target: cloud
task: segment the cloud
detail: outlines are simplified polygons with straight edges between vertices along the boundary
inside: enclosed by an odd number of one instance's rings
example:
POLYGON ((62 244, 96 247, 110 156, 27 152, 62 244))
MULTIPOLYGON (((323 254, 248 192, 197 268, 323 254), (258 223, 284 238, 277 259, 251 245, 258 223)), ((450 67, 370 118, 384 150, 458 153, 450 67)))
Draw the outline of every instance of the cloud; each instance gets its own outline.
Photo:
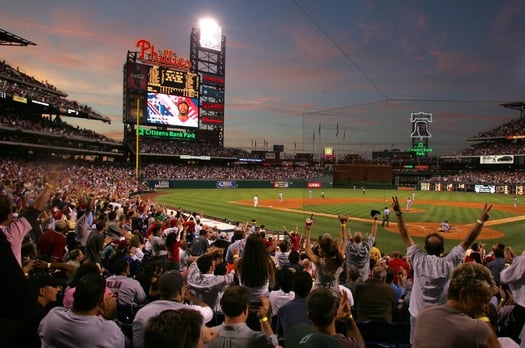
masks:
POLYGON ((516 26, 521 26, 523 29, 523 13, 525 9, 525 2, 518 0, 510 0, 497 3, 501 5, 501 7, 497 13, 492 23, 492 27, 488 37, 490 41, 497 46, 501 46, 502 43, 509 44, 515 44, 513 35, 507 35, 512 31, 517 29, 516 26))
POLYGON ((499 65, 475 54, 471 54, 467 52, 457 52, 445 51, 437 49, 429 50, 430 55, 435 59, 435 67, 438 72, 451 72, 454 76, 459 77, 471 74, 481 73, 485 73, 496 70, 499 65))

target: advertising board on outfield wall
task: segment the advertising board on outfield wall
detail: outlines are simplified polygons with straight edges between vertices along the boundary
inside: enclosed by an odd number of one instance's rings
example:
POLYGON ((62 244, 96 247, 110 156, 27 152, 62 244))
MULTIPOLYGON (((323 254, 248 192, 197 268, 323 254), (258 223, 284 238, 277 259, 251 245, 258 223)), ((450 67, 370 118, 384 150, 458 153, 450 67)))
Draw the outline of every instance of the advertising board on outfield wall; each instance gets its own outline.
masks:
MULTIPOLYGON (((291 182, 292 181, 280 181, 258 180, 178 180, 160 180, 152 179, 147 181, 147 183, 150 188, 155 190, 159 189, 206 188, 228 189, 261 188, 309 188, 314 189, 323 187, 323 182, 310 182, 299 180, 291 182)), ((330 184, 325 183, 324 187, 330 187, 330 184)))
POLYGON ((484 156, 480 156, 480 164, 513 164, 514 162, 514 156, 512 155, 486 155, 484 156))
POLYGON ((525 191, 525 184, 492 184, 470 183, 459 183, 457 182, 453 183, 445 182, 447 183, 437 182, 424 182, 420 184, 420 190, 423 191, 452 192, 458 191, 459 192, 472 192, 481 193, 517 195, 523 195, 525 191))
POLYGON ((217 181, 217 188, 238 188, 238 185, 236 181, 227 180, 223 180, 221 181, 217 181))
POLYGON ((273 185, 274 187, 275 188, 287 188, 289 187, 289 183, 285 181, 276 181, 276 183, 275 181, 273 185))

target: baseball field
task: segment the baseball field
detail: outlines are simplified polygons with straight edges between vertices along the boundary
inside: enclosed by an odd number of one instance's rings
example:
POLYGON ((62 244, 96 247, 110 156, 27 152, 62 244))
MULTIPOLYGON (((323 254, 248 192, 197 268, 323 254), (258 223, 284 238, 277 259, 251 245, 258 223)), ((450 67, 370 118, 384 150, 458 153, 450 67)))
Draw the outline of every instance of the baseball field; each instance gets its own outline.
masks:
MULTIPOLYGON (((314 236, 328 232, 337 238, 340 230, 337 214, 347 214, 350 218, 346 227, 353 231, 369 232, 371 225, 371 210, 383 211, 386 206, 391 206, 393 195, 398 197, 410 233, 419 245, 422 245, 422 237, 429 233, 438 231, 440 223, 447 219, 452 227, 450 232, 442 233, 446 240, 447 251, 462 239, 479 217, 484 203, 493 204, 490 216, 484 227, 478 240, 484 243, 489 247, 497 241, 512 247, 516 253, 521 253, 525 248, 525 198, 518 197, 518 205, 514 208, 512 195, 481 193, 385 190, 336 189, 284 189, 181 189, 159 190, 152 199, 172 209, 180 208, 206 216, 223 218, 232 221, 250 222, 255 218, 258 225, 264 224, 266 228, 281 234, 285 226, 289 231, 297 227, 304 234, 304 222, 312 213, 315 221, 312 231, 314 236), (414 192, 415 197, 408 212, 406 205, 407 198, 412 196, 414 192), (255 194, 259 199, 259 206, 255 208, 253 202, 255 194), (278 201, 279 192, 283 192, 283 202, 278 201), (321 191, 325 192, 325 198, 321 198, 321 191)), ((404 251, 404 246, 399 235, 395 215, 391 214, 389 227, 379 226, 376 242, 381 250, 388 253, 395 250, 404 251)))

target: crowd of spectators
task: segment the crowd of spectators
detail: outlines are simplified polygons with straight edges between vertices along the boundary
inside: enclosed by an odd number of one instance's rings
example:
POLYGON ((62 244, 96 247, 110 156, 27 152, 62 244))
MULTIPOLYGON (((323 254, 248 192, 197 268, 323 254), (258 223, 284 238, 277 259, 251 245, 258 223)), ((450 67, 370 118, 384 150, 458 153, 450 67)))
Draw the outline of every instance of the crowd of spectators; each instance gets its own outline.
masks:
POLYGON ((424 180, 434 183, 441 183, 448 184, 446 183, 465 184, 480 184, 484 185, 493 184, 525 184, 525 172, 521 171, 463 171, 461 172, 446 176, 435 176, 424 180))
MULTIPOLYGON (((198 215, 187 215, 179 211, 170 211, 138 196, 131 198, 127 197, 137 184, 129 180, 130 173, 123 169, 98 166, 89 168, 77 166, 48 168, 44 165, 5 160, 2 164, 1 202, 2 234, 12 251, 4 257, 16 257, 18 270, 25 275, 35 295, 22 300, 34 300, 39 312, 29 311, 31 325, 24 325, 26 319, 14 320, 10 325, 16 329, 7 333, 5 326, 1 326, 6 342, 14 345, 35 346, 41 341, 43 346, 83 346, 81 341, 98 331, 105 334, 92 339, 100 346, 123 346, 132 342, 136 347, 148 346, 148 320, 167 309, 193 309, 201 313, 203 322, 210 326, 220 325, 223 319, 229 324, 247 323, 234 339, 247 338, 246 346, 263 341, 266 347, 276 346, 279 340, 273 331, 271 305, 266 297, 275 285, 275 276, 267 278, 254 294, 250 285, 259 274, 253 271, 253 259, 246 254, 241 258, 241 250, 252 250, 249 254, 267 258, 266 270, 274 275, 278 268, 267 249, 269 243, 273 251, 277 247, 260 233, 260 226, 240 226, 236 232, 240 248, 229 249, 235 266, 240 259, 246 272, 241 283, 251 291, 245 303, 236 303, 250 313, 246 318, 226 305, 226 296, 219 307, 218 298, 208 294, 212 288, 217 292, 233 284, 233 274, 244 274, 238 270, 229 275, 223 260, 225 249, 218 249, 219 239, 228 245, 235 239, 218 233, 201 224, 198 215), (63 331, 71 320, 84 327, 82 335, 72 335, 63 331), (107 279, 105 296, 93 267, 107 279), (187 281, 192 291, 187 290, 180 271, 185 271, 193 270, 187 281), (210 286, 210 282, 220 281, 222 286, 210 286), (117 331, 113 323, 118 322, 122 331, 117 331), (263 295, 262 306, 258 304, 259 295, 263 295), (222 275, 214 275, 216 270, 222 269, 222 275), (18 239, 11 238, 16 228, 18 239), (169 241, 176 234, 175 243, 169 241), (29 208, 33 215, 25 213, 29 208), (103 319, 95 320, 97 314, 103 319)), ((1 310, 2 320, 23 315, 23 311, 8 313, 1 310)), ((331 331, 336 316, 336 311, 325 329, 331 331)), ((238 292, 234 292, 230 301, 239 301, 238 292)), ((347 302, 343 302, 342 310, 350 312, 347 302)), ((355 323, 347 332, 356 332, 355 323)), ((348 340, 342 334, 338 340, 348 340)), ((361 346, 356 337, 355 346, 361 346)))
MULTIPOLYGON (((81 138, 91 141, 100 141, 113 144, 121 144, 121 142, 115 140, 93 130, 85 128, 75 127, 69 124, 59 116, 31 117, 32 116, 25 117, 19 114, 8 114, 4 113, 0 118, 0 127, 6 130, 18 130, 36 132, 60 136, 81 138)), ((253 154, 245 150, 238 148, 232 148, 197 142, 190 142, 156 139, 142 139, 140 143, 140 153, 157 154, 186 155, 195 156, 206 156, 220 158, 244 158, 255 159, 259 158, 258 154, 253 154)), ((0 135, 3 140, 17 142, 20 138, 20 134, 13 132, 4 132, 0 135)), ((134 152, 136 143, 132 142, 128 145, 134 152)))
POLYGON ((35 195, 39 187, 43 185, 42 181, 47 172, 55 172, 61 188, 61 194, 65 195, 74 203, 89 193, 108 199, 126 200, 137 192, 151 191, 151 189, 142 182, 135 179, 133 169, 126 165, 121 165, 110 163, 96 163, 79 161, 72 163, 57 164, 44 161, 22 161, 15 159, 2 159, 0 163, 1 177, 1 185, 0 192, 20 204, 25 200, 35 195))
MULTIPOLYGON (((500 335, 520 343, 523 323, 524 291, 519 274, 525 266, 524 256, 519 256, 508 246, 497 243, 489 250, 475 241, 489 215, 491 207, 486 205, 472 230, 459 245, 443 257, 443 239, 436 233, 429 235, 425 242, 426 255, 408 235, 397 199, 392 205, 408 252, 381 253, 380 247, 382 228, 377 225, 381 212, 375 212, 370 234, 347 231, 348 215, 337 216, 341 226, 338 236, 327 234, 312 238, 315 221, 309 217, 302 228, 297 228, 277 239, 256 223, 238 224, 233 234, 222 233, 214 227, 203 224, 198 214, 168 209, 139 196, 128 198, 129 172, 117 168, 87 169, 79 166, 51 171, 40 165, 22 165, 14 161, 3 161, 0 202, 3 235, 7 240, 14 266, 27 280, 21 279, 35 293, 29 298, 19 298, 24 292, 9 295, 13 301, 34 301, 35 308, 26 310, 32 321, 10 318, 25 312, 12 313, 1 307, 2 320, 10 319, 8 338, 12 344, 78 346, 97 330, 105 334, 95 340, 100 346, 149 347, 174 338, 161 325, 167 310, 186 319, 186 325, 202 326, 195 339, 213 348, 237 342, 240 347, 294 345, 292 336, 299 340, 316 333, 327 346, 364 347, 366 342, 382 340, 408 347, 411 332, 417 348, 424 339, 417 329, 430 319, 423 305, 433 304, 450 309, 438 313, 445 316, 462 301, 468 301, 470 307, 459 307, 459 313, 480 321, 474 336, 485 342, 500 335), (468 280, 464 272, 479 272, 478 283, 486 278, 489 285, 463 285, 453 278, 468 280), (83 325, 83 335, 71 335, 67 327, 75 327, 83 325), (384 335, 370 329, 370 321, 382 326, 384 335), (461 267, 465 263, 474 262, 486 270, 461 267), (446 295, 449 278, 455 293, 446 295), (22 239, 13 238, 15 223, 22 239), (186 309, 195 311, 195 317, 185 313, 186 309)), ((179 331, 180 340, 191 339, 179 331)))
POLYGON ((478 133, 474 138, 482 138, 503 137, 519 135, 525 135, 525 118, 523 117, 517 118, 519 119, 512 120, 507 123, 489 130, 478 133))
POLYGON ((461 151, 451 154, 451 156, 472 156, 495 155, 520 155, 525 153, 524 147, 521 140, 510 139, 507 137, 518 136, 523 136, 525 133, 525 118, 521 117, 507 123, 483 132, 480 132, 471 139, 474 140, 480 141, 461 151))
POLYGON ((453 155, 457 156, 472 156, 495 155, 519 155, 525 153, 525 147, 522 141, 516 141, 502 140, 500 141, 489 141, 472 145, 468 148, 462 151, 458 152, 453 155))
MULTIPOLYGON (((284 239, 275 238, 256 222, 237 225, 232 235, 201 223, 199 214, 169 209, 138 195, 150 188, 135 178, 133 168, 126 164, 70 161, 67 165, 5 158, 0 161, 0 259, 3 278, 10 280, 0 288, 4 300, 0 306, 0 335, 4 346, 43 347, 53 346, 148 347, 174 346, 195 347, 298 347, 310 343, 328 347, 364 347, 372 342, 380 346, 465 346, 475 345, 500 347, 497 335, 507 346, 525 344, 523 328, 525 319, 525 255, 518 255, 508 246, 498 242, 489 250, 475 241, 488 218, 491 206, 486 205, 468 235, 448 253, 444 255, 444 239, 438 232, 426 236, 423 252, 409 236, 397 198, 393 198, 392 206, 406 250, 388 255, 380 251, 381 231, 378 225, 380 211, 374 212, 370 233, 347 230, 348 216, 340 214, 338 236, 328 233, 312 239, 315 222, 311 217, 292 232, 285 231, 284 239), (447 325, 448 335, 443 335, 441 328, 447 320, 458 325, 447 325)), ((308 167, 208 166, 149 164, 142 169, 142 177, 161 179, 303 180, 321 176, 322 172, 308 167)), ((37 97, 64 99, 54 86, 39 82, 2 62, 0 69, 1 91, 34 97, 38 93, 50 91, 37 97)), ((146 152, 234 157, 250 155, 238 150, 184 144, 144 141, 142 149, 146 152)), ((34 122, 24 119, 0 118, 1 124, 7 127, 93 138, 96 134, 44 119, 34 122)), ((465 172, 455 176, 434 178, 438 181, 494 183, 522 182, 522 173, 483 173, 465 172)))
MULTIPOLYGON (((91 140, 98 140, 112 143, 116 143, 118 142, 95 131, 85 128, 75 127, 62 120, 59 116, 52 119, 49 117, 33 118, 25 118, 19 115, 2 115, 0 118, 0 126, 8 128, 31 131, 52 134, 61 136, 85 138, 91 140)), ((10 137, 17 136, 15 135, 10 135, 10 137)), ((4 139, 9 140, 10 138, 4 139)))
POLYGON ((67 96, 67 94, 59 90, 55 86, 51 84, 46 81, 41 81, 37 80, 34 76, 30 76, 25 73, 18 67, 15 68, 9 64, 3 59, 0 63, 0 76, 6 77, 11 79, 20 81, 22 84, 33 85, 33 87, 46 91, 50 92, 58 96, 67 96))
POLYGON ((15 95, 50 104, 51 106, 74 110, 78 112, 95 115, 101 118, 103 117, 93 110, 90 106, 82 104, 74 100, 67 99, 67 94, 57 89, 58 88, 47 81, 40 81, 34 77, 22 72, 19 67, 14 67, 2 60, 0 63, 0 92, 3 92, 10 96, 15 95))
POLYGON ((246 165, 239 165, 227 167, 218 165, 200 166, 189 166, 181 164, 149 164, 141 168, 141 175, 146 178, 167 180, 172 179, 195 180, 269 180, 273 181, 296 180, 306 180, 320 177, 324 174, 323 170, 310 167, 269 167, 246 165))
MULTIPOLYGON (((152 153, 167 154, 182 155, 205 156, 217 157, 240 158, 258 158, 258 156, 251 154, 245 150, 238 148, 231 148, 218 146, 204 143, 186 142, 169 140, 155 139, 142 139, 140 142, 140 153, 152 153)), ((135 149, 135 144, 134 142, 130 145, 135 149)))

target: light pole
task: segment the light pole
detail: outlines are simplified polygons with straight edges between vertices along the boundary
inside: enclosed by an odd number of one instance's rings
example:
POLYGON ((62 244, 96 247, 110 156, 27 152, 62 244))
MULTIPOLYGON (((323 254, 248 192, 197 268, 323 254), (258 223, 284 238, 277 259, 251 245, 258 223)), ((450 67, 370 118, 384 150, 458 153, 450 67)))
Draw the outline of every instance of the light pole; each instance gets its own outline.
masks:
POLYGON ((140 116, 139 112, 140 108, 140 102, 139 98, 137 98, 136 105, 136 154, 136 179, 139 179, 140 173, 139 156, 139 148, 140 150, 139 143, 139 124, 140 116))

